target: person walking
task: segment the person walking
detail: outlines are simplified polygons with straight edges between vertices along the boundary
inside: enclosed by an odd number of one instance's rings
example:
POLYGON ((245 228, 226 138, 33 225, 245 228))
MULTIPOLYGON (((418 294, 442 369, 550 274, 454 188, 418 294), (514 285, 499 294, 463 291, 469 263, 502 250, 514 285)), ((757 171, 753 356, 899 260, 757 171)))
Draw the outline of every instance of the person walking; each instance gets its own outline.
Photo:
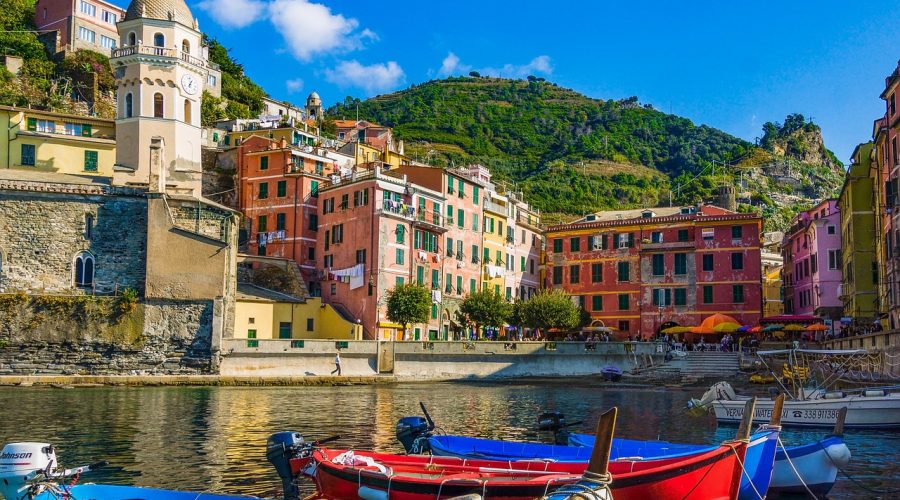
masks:
POLYGON ((337 373, 338 376, 341 376, 341 363, 340 354, 339 350, 336 354, 335 360, 335 364, 336 368, 330 373, 332 374, 337 373))

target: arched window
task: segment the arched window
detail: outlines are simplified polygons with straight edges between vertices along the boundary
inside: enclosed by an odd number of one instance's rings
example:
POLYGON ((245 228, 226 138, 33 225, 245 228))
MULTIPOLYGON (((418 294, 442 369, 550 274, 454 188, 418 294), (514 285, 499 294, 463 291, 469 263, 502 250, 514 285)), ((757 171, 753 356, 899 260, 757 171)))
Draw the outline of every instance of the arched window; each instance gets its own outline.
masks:
POLYGON ((154 93, 154 117, 159 118, 164 118, 164 99, 162 93, 154 93))
POLYGON ((136 44, 136 35, 133 31, 128 34, 127 40, 127 44, 130 46, 135 46, 136 44))
POLYGON ((95 273, 94 257, 88 252, 81 252, 76 257, 74 263, 74 271, 75 285, 79 287, 91 287, 94 283, 94 271, 95 273))
POLYGON ((126 94, 125 98, 124 117, 127 118, 131 118, 133 115, 133 94, 130 92, 126 94))
POLYGON ((182 52, 185 54, 190 54, 190 44, 188 40, 184 39, 182 43, 182 52))
POLYGON ((165 38, 163 34, 161 33, 158 33, 154 34, 154 46, 159 47, 165 47, 165 38))
POLYGON ((188 99, 184 99, 184 121, 189 124, 191 124, 192 120, 191 119, 191 103, 188 99))

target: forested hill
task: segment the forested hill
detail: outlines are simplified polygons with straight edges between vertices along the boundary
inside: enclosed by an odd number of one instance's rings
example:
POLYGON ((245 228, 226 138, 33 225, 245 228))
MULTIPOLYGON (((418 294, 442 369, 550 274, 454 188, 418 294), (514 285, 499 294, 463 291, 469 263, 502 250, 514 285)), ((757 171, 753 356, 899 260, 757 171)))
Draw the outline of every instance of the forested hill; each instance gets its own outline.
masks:
POLYGON ((593 99, 539 78, 521 80, 490 78, 454 78, 430 81, 399 92, 362 101, 350 98, 328 110, 330 118, 355 117, 358 105, 359 117, 393 127, 397 138, 405 140, 408 154, 436 164, 482 163, 491 167, 499 178, 516 183, 534 205, 561 218, 600 209, 668 204, 670 188, 677 204, 709 200, 719 183, 745 181, 738 191, 749 191, 746 200, 769 213, 832 194, 840 182, 840 165, 822 145, 817 125, 806 123, 801 115, 791 115, 784 125, 769 123, 767 147, 761 148, 719 130, 639 104, 637 97, 620 100, 593 99), (779 172, 784 162, 798 163, 792 173, 806 172, 806 179, 797 174, 796 183, 779 172), (765 194, 773 190, 786 196, 783 200, 765 194), (829 161, 815 160, 820 151, 829 161), (817 137, 819 144, 806 144, 817 137))

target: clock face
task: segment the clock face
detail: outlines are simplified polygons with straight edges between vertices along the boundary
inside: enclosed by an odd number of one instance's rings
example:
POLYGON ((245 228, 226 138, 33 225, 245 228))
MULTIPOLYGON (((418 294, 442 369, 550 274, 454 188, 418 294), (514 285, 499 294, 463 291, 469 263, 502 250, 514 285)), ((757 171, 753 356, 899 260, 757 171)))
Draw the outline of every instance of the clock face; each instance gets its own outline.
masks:
POLYGON ((192 95, 196 94, 199 90, 199 86, 196 79, 192 76, 188 74, 182 75, 181 84, 183 89, 187 94, 192 95))

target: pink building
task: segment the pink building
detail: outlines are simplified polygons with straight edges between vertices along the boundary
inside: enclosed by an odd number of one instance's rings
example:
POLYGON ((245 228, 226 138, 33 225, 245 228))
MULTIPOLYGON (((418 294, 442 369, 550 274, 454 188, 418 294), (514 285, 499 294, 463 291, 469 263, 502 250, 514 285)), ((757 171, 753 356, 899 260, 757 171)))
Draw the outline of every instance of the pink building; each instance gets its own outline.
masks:
POLYGON ((840 215, 836 200, 825 200, 813 208, 796 216, 785 235, 782 246, 784 263, 785 315, 805 316, 836 320, 841 318, 843 304, 839 297, 842 280, 842 264, 840 222, 840 215))
POLYGON ((362 323, 365 339, 403 340, 404 336, 400 326, 389 321, 386 314, 387 293, 398 284, 416 282, 428 286, 432 294, 432 306, 429 321, 423 324, 409 325, 406 338, 413 340, 445 338, 441 330, 444 234, 447 230, 442 219, 444 199, 442 193, 409 183, 405 177, 390 171, 384 172, 375 168, 334 179, 320 185, 318 235, 316 250, 323 300, 362 323))
POLYGON ((35 25, 40 32, 58 30, 60 47, 64 50, 86 49, 109 55, 116 46, 119 39, 116 24, 125 17, 125 10, 117 5, 101 0, 37 0, 35 8, 35 25))

